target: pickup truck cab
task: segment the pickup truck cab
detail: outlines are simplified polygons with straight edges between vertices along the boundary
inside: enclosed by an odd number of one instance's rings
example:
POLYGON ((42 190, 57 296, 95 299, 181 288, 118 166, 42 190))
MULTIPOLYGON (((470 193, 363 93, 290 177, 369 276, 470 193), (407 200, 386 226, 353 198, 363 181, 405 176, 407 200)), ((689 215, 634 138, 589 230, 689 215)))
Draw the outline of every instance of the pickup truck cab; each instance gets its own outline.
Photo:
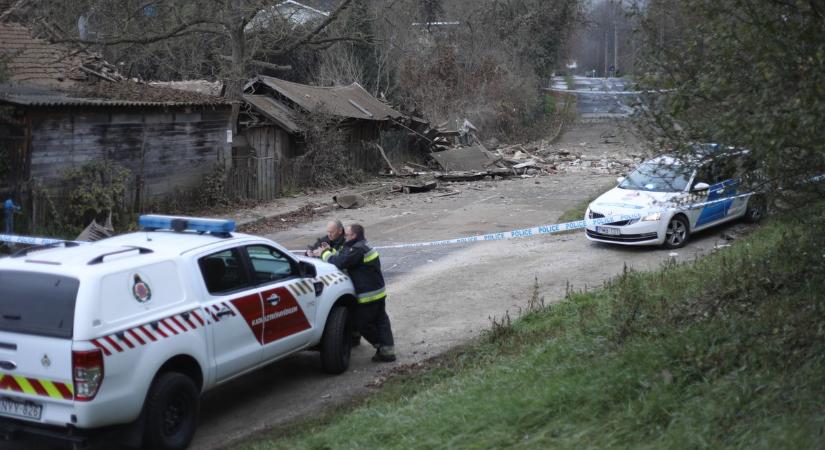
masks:
POLYGON ((349 365, 351 327, 347 309, 356 299, 350 279, 335 267, 322 261, 295 256, 271 240, 234 232, 234 221, 162 216, 140 216, 141 231, 89 243, 66 243, 46 248, 32 248, 0 260, 0 428, 7 436, 26 431, 79 441, 91 430, 125 424, 147 449, 186 449, 196 430, 201 393, 248 372, 302 350, 319 349, 323 370, 333 374, 343 373, 349 365))

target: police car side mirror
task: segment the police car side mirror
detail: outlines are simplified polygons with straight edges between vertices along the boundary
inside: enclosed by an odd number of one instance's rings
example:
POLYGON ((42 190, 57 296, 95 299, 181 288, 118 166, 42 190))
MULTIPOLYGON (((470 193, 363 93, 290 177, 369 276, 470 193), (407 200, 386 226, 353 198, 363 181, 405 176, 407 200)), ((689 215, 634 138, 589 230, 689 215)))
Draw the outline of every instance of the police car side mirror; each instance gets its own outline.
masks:
POLYGON ((625 180, 625 177, 621 176, 616 179, 616 181, 619 185, 620 184, 625 180))
POLYGON ((299 269, 300 273, 303 278, 315 278, 317 275, 317 271, 314 265, 310 263, 305 261, 301 261, 299 265, 299 269))
POLYGON ((692 190, 695 192, 699 192, 703 191, 708 190, 710 186, 706 183, 702 182, 698 182, 700 183, 695 184, 692 190))

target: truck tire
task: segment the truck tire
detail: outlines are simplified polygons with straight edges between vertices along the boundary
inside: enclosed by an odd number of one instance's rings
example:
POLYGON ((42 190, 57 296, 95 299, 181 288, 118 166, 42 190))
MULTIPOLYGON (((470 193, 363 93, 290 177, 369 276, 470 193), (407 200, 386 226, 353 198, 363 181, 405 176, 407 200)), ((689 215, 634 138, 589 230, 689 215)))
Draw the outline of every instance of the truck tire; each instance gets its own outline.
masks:
POLYGON ((349 323, 347 307, 342 306, 334 306, 329 315, 324 329, 321 344, 321 361, 323 370, 328 373, 333 374, 339 374, 345 372, 349 365, 351 350, 351 337, 352 329, 349 323))
POLYGON ((177 372, 169 372, 159 375, 152 385, 149 392, 145 406, 145 414, 146 420, 144 434, 143 447, 147 449, 172 450, 182 450, 187 448, 193 439, 198 422, 200 395, 194 382, 187 376, 177 372))

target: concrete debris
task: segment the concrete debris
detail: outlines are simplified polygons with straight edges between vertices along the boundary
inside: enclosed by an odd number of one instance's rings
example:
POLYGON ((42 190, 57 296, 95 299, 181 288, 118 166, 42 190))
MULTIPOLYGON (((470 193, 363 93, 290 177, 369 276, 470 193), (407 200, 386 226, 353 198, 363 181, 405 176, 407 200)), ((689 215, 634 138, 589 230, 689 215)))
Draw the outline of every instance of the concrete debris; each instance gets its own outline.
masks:
POLYGON ((426 192, 430 191, 436 188, 439 184, 435 181, 430 181, 425 183, 413 184, 406 184, 402 186, 402 190, 405 194, 426 192))
POLYGON ((455 148, 439 152, 435 152, 431 155, 445 171, 484 171, 490 164, 494 162, 497 158, 488 151, 481 145, 475 145, 475 146, 455 148))
POLYGON ((91 223, 77 236, 76 241, 96 241, 111 237, 114 233, 112 222, 111 213, 110 213, 105 224, 106 225, 100 225, 93 219, 91 223))
POLYGON ((342 194, 333 196, 333 201, 340 207, 346 209, 354 209, 363 207, 367 205, 367 201, 363 196, 356 194, 342 194))

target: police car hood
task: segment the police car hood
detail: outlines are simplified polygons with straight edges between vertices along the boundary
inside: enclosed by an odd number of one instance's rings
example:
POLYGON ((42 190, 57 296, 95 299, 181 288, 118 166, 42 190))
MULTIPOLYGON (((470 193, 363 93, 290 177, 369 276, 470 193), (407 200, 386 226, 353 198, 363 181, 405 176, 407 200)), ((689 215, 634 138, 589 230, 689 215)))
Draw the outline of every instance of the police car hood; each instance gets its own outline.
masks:
POLYGON ((641 214, 650 211, 654 211, 667 206, 677 199, 684 195, 682 192, 658 192, 624 189, 617 187, 603 194, 590 204, 590 210, 608 216, 612 215, 641 214))

